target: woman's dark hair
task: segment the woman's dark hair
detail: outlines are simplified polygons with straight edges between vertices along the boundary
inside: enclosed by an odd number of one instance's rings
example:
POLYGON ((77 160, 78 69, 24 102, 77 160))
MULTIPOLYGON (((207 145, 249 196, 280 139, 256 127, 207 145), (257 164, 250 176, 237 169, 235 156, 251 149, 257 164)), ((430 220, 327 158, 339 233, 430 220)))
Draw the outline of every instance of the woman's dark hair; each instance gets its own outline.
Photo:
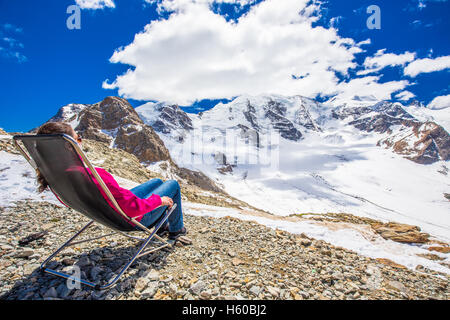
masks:
MULTIPOLYGON (((66 135, 72 136, 73 132, 73 130, 69 123, 62 122, 48 122, 43 125, 38 129, 37 134, 68 134, 66 135)), ((41 193, 47 189, 49 185, 48 184, 48 183, 38 169, 36 171, 38 187, 38 192, 41 193)))

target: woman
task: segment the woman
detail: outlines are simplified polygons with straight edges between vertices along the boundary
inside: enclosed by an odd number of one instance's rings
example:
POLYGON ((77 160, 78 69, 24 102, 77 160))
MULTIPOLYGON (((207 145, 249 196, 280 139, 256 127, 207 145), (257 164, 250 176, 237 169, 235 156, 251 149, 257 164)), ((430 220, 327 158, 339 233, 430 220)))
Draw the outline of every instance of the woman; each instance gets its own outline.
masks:
MULTIPOLYGON (((125 189, 120 187, 111 174, 101 168, 95 168, 117 202, 127 216, 134 218, 142 224, 147 227, 151 225, 161 217, 166 207, 172 208, 174 201, 177 205, 173 213, 169 216, 168 221, 165 225, 160 228, 157 235, 169 234, 169 239, 174 240, 187 233, 187 231, 183 224, 183 217, 181 203, 181 192, 179 184, 176 180, 169 180, 164 182, 160 179, 153 179, 130 190, 125 189)), ((82 139, 69 124, 62 122, 49 122, 40 127, 37 134, 66 134, 72 137, 78 144, 82 144, 82 139)), ((47 189, 48 183, 39 171, 37 171, 38 191, 42 192, 47 189)))

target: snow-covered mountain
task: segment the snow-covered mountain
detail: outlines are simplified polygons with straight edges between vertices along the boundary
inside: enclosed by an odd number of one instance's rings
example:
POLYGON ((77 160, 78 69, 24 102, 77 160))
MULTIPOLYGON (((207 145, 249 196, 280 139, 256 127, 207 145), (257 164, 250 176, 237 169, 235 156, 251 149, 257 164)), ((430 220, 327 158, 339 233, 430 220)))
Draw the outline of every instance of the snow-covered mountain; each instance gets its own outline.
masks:
MULTIPOLYGON (((85 138, 106 143, 112 148, 121 149, 136 156, 141 162, 146 164, 158 162, 163 165, 166 177, 177 179, 182 179, 188 183, 209 191, 222 192, 222 190, 212 181, 202 173, 177 166, 172 160, 168 150, 159 136, 154 130, 153 127, 146 124, 144 122, 127 100, 117 97, 107 97, 103 100, 94 104, 70 104, 62 107, 49 121, 64 121, 70 123, 73 128, 85 138)), ((161 119, 164 119, 164 114, 160 113, 161 119)), ((160 171, 163 169, 154 167, 155 170, 160 171)), ((161 129, 161 127, 154 127, 161 129)))
POLYGON ((200 170, 223 186, 228 193, 256 207, 281 215, 308 213, 345 212, 387 221, 391 220, 420 226, 427 232, 446 240, 450 240, 450 221, 448 217, 450 203, 444 196, 450 189, 450 182, 447 175, 450 145, 449 134, 436 118, 416 118, 418 106, 405 107, 398 103, 378 102, 368 97, 357 97, 343 105, 321 104, 301 96, 286 97, 277 95, 241 96, 226 104, 220 103, 213 108, 197 115, 184 113, 178 106, 162 103, 147 103, 135 109, 145 123, 155 128, 176 163, 194 170, 200 170))
POLYGON ((108 143, 112 146, 122 149, 137 156, 142 161, 150 161, 148 162, 171 159, 168 151, 159 137, 152 128, 144 123, 127 100, 117 97, 108 97, 103 100, 95 104, 70 104, 62 107, 49 121, 64 121, 70 123, 73 128, 85 138, 108 143))
POLYGON ((351 107, 345 106, 332 111, 334 117, 338 119, 345 120, 349 119, 348 124, 366 132, 377 132, 381 134, 388 134, 388 136, 378 142, 378 145, 385 146, 395 152, 402 155, 406 158, 421 164, 427 164, 442 160, 446 161, 450 159, 450 140, 448 132, 445 129, 434 122, 428 121, 423 122, 411 116, 400 103, 392 103, 383 101, 368 107, 351 107))

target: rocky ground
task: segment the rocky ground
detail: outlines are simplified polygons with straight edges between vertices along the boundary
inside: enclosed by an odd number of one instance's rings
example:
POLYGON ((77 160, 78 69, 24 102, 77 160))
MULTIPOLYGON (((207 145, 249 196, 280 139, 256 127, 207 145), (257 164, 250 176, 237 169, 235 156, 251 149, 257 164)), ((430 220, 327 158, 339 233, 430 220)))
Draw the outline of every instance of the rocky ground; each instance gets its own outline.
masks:
MULTIPOLYGON (((253 222, 247 222, 231 218, 213 218, 185 215, 185 223, 194 244, 185 246, 176 246, 170 250, 149 255, 136 261, 114 287, 105 291, 97 291, 83 285, 80 289, 69 290, 64 280, 38 271, 39 264, 74 232, 88 222, 86 218, 69 209, 43 202, 39 203, 23 201, 13 207, 0 209, 0 299, 299 299, 439 299, 446 300, 450 298, 449 277, 427 274, 425 269, 413 271, 382 259, 376 260, 364 257, 348 250, 306 237, 268 228, 253 222), (26 236, 42 231, 49 231, 43 237, 22 247, 18 242, 26 236)), ((111 278, 134 251, 136 242, 119 235, 95 241, 96 249, 91 245, 81 244, 64 251, 60 258, 50 266, 57 269, 70 268, 74 263, 81 268, 83 276, 93 281, 105 281, 111 278)), ((100 227, 91 231, 91 236, 105 230, 100 227)))

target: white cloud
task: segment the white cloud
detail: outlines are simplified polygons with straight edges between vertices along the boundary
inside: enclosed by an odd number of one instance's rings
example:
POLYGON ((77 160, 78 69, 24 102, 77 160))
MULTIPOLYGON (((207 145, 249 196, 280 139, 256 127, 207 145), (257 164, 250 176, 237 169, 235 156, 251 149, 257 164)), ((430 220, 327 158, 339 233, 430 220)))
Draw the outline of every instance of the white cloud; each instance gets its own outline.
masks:
POLYGON ((194 2, 194 3, 201 4, 222 3, 235 4, 241 6, 251 4, 256 2, 258 0, 146 0, 144 1, 151 4, 156 2, 160 8, 167 10, 178 10, 183 8, 187 5, 194 2))
POLYGON ((334 28, 338 29, 337 28, 339 24, 343 18, 342 16, 337 16, 339 17, 334 17, 330 19, 329 26, 333 28, 334 28))
POLYGON ((157 3, 157 9, 158 13, 167 12, 183 12, 186 8, 193 3, 199 5, 211 6, 214 3, 219 4, 223 3, 230 4, 234 4, 236 8, 234 8, 236 12, 241 8, 246 5, 253 4, 257 2, 257 0, 145 0, 146 3, 152 4, 157 3))
MULTIPOLYGON (((404 89, 409 83, 405 81, 393 81, 379 84, 380 77, 359 78, 341 82, 335 73, 348 77, 348 70, 356 68, 355 55, 364 51, 352 39, 339 37, 335 28, 312 27, 312 23, 320 19, 317 15, 318 5, 308 0, 269 0, 253 5, 249 11, 235 22, 226 20, 223 16, 214 13, 209 6, 212 0, 162 0, 158 2, 161 10, 174 11, 168 18, 150 22, 141 33, 135 35, 134 41, 125 47, 117 49, 109 60, 113 63, 129 64, 132 68, 112 81, 104 80, 103 89, 118 89, 119 95, 138 100, 156 100, 188 105, 197 100, 229 98, 243 94, 257 95, 262 94, 302 95, 314 98, 318 95, 344 97, 362 94, 373 95, 379 99, 389 99, 392 92, 404 89)), ((370 44, 370 40, 365 40, 360 45, 370 44)), ((235 2, 230 0, 224 0, 218 2, 235 2)))
POLYGON ((370 45, 371 43, 371 39, 369 38, 365 40, 357 43, 358 46, 366 45, 370 45))
POLYGON ((406 90, 401 92, 396 95, 395 96, 396 99, 403 101, 408 101, 415 97, 416 97, 416 95, 409 91, 406 90))
POLYGON ((6 58, 7 59, 11 59, 19 63, 23 63, 28 61, 28 58, 18 51, 12 50, 9 48, 0 47, 0 57, 6 58))
POLYGON ((318 18, 312 15, 317 7, 307 5, 308 0, 285 0, 282 6, 277 0, 268 0, 252 7, 250 11, 239 19, 237 23, 228 22, 221 16, 212 12, 207 5, 209 1, 197 1, 177 0, 164 3, 178 9, 166 20, 154 21, 145 27, 144 31, 136 35, 134 41, 127 46, 116 51, 111 58, 111 62, 128 64, 136 68, 116 78, 113 83, 104 82, 104 88, 118 88, 121 95, 130 98, 145 100, 171 101, 186 105, 201 99, 229 98, 241 94, 279 93, 288 95, 299 94, 314 96, 320 93, 328 93, 333 92, 338 81, 335 72, 347 74, 348 70, 355 67, 354 55, 362 50, 354 44, 354 40, 340 38, 334 29, 314 28, 310 24, 318 18), (308 75, 296 81, 292 76, 308 75))
POLYGON ((416 60, 410 63, 404 70, 404 74, 409 76, 414 77, 421 73, 427 73, 444 70, 450 67, 450 56, 444 56, 433 59, 428 58, 420 59, 416 60))
POLYGON ((419 10, 421 10, 427 7, 426 3, 429 2, 439 2, 444 3, 442 2, 447 2, 447 0, 418 0, 418 2, 417 6, 419 10))
MULTIPOLYGON (((24 48, 24 44, 19 41, 11 36, 6 36, 1 38, 0 39, 0 58, 4 58, 8 60, 12 60, 21 63, 27 62, 28 58, 19 51, 24 48)), ((18 35, 23 34, 23 29, 14 25, 9 23, 4 23, 6 24, 0 25, 0 35, 3 35, 2 29, 8 34, 12 33, 18 35)))
POLYGON ((8 37, 4 37, 2 40, 10 45, 8 46, 12 48, 15 47, 24 48, 24 45, 22 43, 17 40, 13 38, 8 37))
POLYGON ((413 61, 415 58, 415 53, 410 52, 406 52, 402 54, 385 53, 386 49, 381 49, 383 50, 378 50, 376 54, 372 57, 367 57, 364 62, 365 70, 362 70, 357 73, 359 75, 365 75, 371 73, 377 72, 388 66, 403 66, 407 63, 413 61))
POLYGON ((346 82, 341 82, 336 86, 337 94, 333 101, 333 103, 337 105, 345 103, 354 98, 354 96, 372 96, 379 100, 390 100, 392 97, 392 93, 402 90, 408 86, 409 82, 405 80, 399 81, 391 81, 383 83, 379 83, 381 76, 366 76, 368 77, 356 78, 346 82))
POLYGON ((76 4, 82 9, 94 9, 94 10, 98 9, 102 9, 106 7, 113 8, 115 8, 115 4, 113 0, 75 0, 76 4))
POLYGON ((22 33, 23 31, 23 29, 14 25, 9 23, 6 23, 1 26, 5 31, 7 31, 17 33, 22 33))
POLYGON ((450 106, 450 95, 446 95, 444 96, 439 96, 435 98, 429 103, 427 107, 435 110, 449 108, 450 106))

